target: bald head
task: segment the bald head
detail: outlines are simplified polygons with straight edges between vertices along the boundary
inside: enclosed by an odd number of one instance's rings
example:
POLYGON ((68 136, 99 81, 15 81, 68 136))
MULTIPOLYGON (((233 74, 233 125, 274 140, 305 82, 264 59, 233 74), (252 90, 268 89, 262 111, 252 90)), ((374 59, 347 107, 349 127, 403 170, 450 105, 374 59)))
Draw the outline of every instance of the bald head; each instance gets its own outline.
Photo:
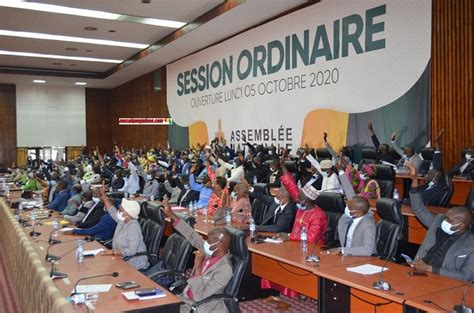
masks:
POLYGON ((458 233, 463 233, 470 229, 471 224, 473 219, 472 216, 472 212, 468 208, 460 206, 452 208, 446 212, 445 216, 447 222, 454 226, 451 230, 457 230, 458 233))
POLYGON ((290 196, 288 192, 284 186, 283 186, 279 188, 278 191, 274 197, 281 201, 279 202, 283 205, 289 202, 290 198, 290 196))
POLYGON ((220 228, 214 228, 208 233, 208 237, 207 242, 211 245, 215 244, 216 246, 215 251, 212 256, 220 256, 224 255, 228 253, 231 239, 231 235, 227 229, 218 227, 220 228))
POLYGON ((348 203, 348 207, 350 211, 352 217, 355 218, 363 216, 367 214, 370 208, 370 205, 367 199, 363 197, 355 196, 348 203))

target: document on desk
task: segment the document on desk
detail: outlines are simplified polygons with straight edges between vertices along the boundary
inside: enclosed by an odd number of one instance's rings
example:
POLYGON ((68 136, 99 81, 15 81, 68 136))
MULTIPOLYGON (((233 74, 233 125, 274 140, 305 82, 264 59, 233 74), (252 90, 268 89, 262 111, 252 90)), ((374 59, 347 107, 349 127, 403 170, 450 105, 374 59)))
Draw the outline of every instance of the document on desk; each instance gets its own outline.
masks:
MULTIPOLYGON (((352 272, 364 275, 371 275, 380 273, 382 271, 382 267, 373 265, 371 264, 366 264, 355 267, 350 267, 346 268, 346 270, 352 272)), ((383 270, 384 271, 388 270, 389 269, 385 267, 383 270)))
POLYGON ((65 228, 59 229, 58 231, 62 232, 67 231, 71 231, 75 229, 76 228, 67 227, 65 228))
POLYGON ((275 243, 280 244, 278 243, 283 243, 283 239, 279 238, 280 239, 266 238, 265 237, 264 242, 271 243, 275 243))
POLYGON ((95 256, 99 254, 104 251, 106 250, 103 248, 98 248, 100 249, 90 250, 84 250, 83 254, 86 255, 90 255, 95 256))
POLYGON ((76 289, 77 291, 77 293, 92 293, 109 292, 112 286, 112 284, 94 284, 92 285, 78 285, 76 289))

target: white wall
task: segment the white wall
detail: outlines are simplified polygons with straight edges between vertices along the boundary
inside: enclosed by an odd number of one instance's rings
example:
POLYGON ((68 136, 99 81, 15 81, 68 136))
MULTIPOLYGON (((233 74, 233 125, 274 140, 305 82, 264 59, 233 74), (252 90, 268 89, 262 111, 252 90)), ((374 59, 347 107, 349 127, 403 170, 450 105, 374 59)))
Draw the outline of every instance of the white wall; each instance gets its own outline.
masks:
POLYGON ((86 144, 85 97, 85 87, 69 87, 38 85, 16 85, 16 92, 17 143, 17 147, 38 147, 61 146, 80 146, 86 144))

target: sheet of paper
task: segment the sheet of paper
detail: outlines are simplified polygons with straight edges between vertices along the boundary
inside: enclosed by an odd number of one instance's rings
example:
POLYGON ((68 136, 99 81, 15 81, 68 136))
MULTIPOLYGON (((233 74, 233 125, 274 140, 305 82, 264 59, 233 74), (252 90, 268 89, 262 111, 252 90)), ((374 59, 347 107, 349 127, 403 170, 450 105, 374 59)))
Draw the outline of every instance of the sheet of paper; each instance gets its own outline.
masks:
POLYGON ((92 285, 78 285, 76 291, 77 289, 77 293, 94 293, 94 292, 98 293, 103 292, 107 292, 111 289, 112 285, 113 284, 94 284, 92 285))
MULTIPOLYGON (((352 272, 364 275, 371 275, 380 273, 382 270, 382 267, 370 264, 365 264, 355 267, 350 267, 346 268, 346 270, 352 272)), ((383 270, 384 271, 388 270, 389 269, 385 267, 383 270)))
POLYGON ((188 210, 184 207, 183 207, 175 206, 177 207, 172 207, 172 210, 175 211, 184 211, 188 210))
POLYGON ((103 248, 98 248, 100 249, 90 250, 86 250, 82 253, 85 255, 92 255, 96 256, 97 255, 106 250, 103 248))
POLYGON ((69 231, 74 230, 74 228, 66 227, 68 228, 64 228, 57 230, 60 231, 69 231))
POLYGON ((143 297, 139 297, 139 296, 135 294, 135 291, 131 291, 127 292, 122 292, 122 295, 128 300, 144 300, 157 298, 161 298, 166 296, 167 295, 163 292, 157 293, 156 295, 152 295, 143 297))
POLYGON ((283 243, 283 239, 278 239, 266 238, 265 237, 264 242, 271 243, 283 243))

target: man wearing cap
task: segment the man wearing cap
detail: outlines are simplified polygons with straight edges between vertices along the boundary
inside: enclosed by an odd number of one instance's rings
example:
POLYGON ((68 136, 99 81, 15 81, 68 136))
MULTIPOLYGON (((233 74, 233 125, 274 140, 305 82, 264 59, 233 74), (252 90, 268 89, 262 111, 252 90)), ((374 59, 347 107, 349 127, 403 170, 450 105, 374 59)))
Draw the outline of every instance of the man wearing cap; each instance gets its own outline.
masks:
POLYGON ((330 160, 322 160, 320 164, 321 166, 321 173, 323 177, 322 183, 321 192, 341 192, 341 188, 340 183, 338 177, 334 172, 333 170, 332 161, 330 160))
POLYGON ((140 204, 136 201, 130 201, 124 198, 119 209, 115 208, 111 200, 106 195, 105 187, 104 189, 103 185, 100 189, 101 198, 104 203, 106 208, 110 215, 117 223, 113 239, 113 251, 104 254, 109 255, 117 255, 123 257, 130 257, 127 261, 128 263, 138 270, 145 269, 149 267, 148 257, 145 255, 141 255, 134 257, 137 253, 146 252, 146 247, 144 243, 140 225, 137 219, 140 211, 140 204))

